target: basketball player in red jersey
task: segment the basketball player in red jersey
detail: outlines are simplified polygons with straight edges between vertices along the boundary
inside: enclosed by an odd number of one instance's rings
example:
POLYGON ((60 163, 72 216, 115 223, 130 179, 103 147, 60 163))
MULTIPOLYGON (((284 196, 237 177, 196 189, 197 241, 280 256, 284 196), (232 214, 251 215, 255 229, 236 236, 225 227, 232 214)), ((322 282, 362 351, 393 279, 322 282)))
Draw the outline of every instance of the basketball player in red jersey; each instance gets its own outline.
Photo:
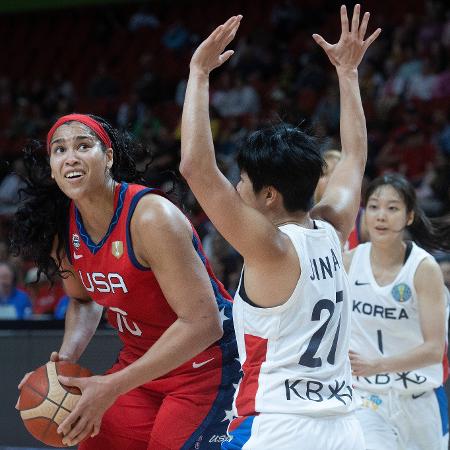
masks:
POLYGON ((233 394, 239 371, 229 296, 210 270, 196 232, 183 214, 158 191, 136 184, 127 184, 137 178, 132 142, 101 118, 88 115, 72 114, 59 119, 47 134, 48 159, 39 163, 36 151, 30 148, 26 151, 30 199, 17 214, 13 241, 17 251, 35 260, 41 270, 50 276, 65 271, 64 284, 71 301, 67 312, 65 334, 61 348, 50 356, 52 360, 77 361, 95 332, 105 306, 108 311, 108 320, 117 330, 124 345, 116 363, 105 375, 82 379, 61 377, 60 382, 81 388, 82 397, 73 411, 58 427, 67 445, 79 445, 80 450, 165 449, 218 448, 224 436, 233 394))

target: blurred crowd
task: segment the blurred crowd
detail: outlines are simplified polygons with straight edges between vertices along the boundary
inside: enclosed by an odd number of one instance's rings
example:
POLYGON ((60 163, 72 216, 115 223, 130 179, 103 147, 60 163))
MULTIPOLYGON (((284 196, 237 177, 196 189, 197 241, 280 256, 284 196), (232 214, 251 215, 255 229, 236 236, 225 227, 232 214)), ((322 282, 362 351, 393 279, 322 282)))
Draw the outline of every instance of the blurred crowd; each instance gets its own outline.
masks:
MULTIPOLYGON (((15 27, 30 26, 38 38, 46 32, 39 29, 40 19, 56 25, 44 48, 38 47, 34 58, 44 60, 39 52, 49 52, 48 44, 59 40, 65 30, 61 23, 82 23, 87 35, 82 38, 97 45, 89 49, 72 42, 59 48, 61 59, 44 64, 44 69, 28 72, 21 77, 11 71, 5 58, 0 70, 0 318, 34 318, 63 317, 67 300, 58 282, 53 289, 44 278, 37 279, 37 271, 31 262, 23 261, 9 253, 8 234, 12 216, 19 205, 23 170, 20 149, 26 139, 44 137, 49 126, 58 116, 75 111, 103 115, 121 130, 130 132, 152 150, 151 164, 145 174, 153 185, 169 188, 177 177, 180 142, 180 122, 190 56, 202 38, 229 15, 241 12, 244 16, 242 28, 233 46, 235 53, 230 61, 213 75, 211 83, 211 106, 212 128, 220 168, 231 181, 239 178, 235 157, 242 139, 255 129, 284 120, 308 130, 320 139, 323 150, 339 149, 339 91, 334 70, 310 36, 315 31, 330 41, 337 40, 340 24, 336 22, 337 6, 332 2, 323 1, 264 0, 258 8, 250 0, 225 4, 200 0, 192 6, 175 2, 169 12, 162 1, 142 5, 108 6, 101 9, 83 8, 72 11, 45 12, 35 13, 33 24, 22 15, 0 17, 0 28, 12 21, 15 27)), ((391 2, 368 2, 364 6, 372 11, 372 26, 382 28, 382 35, 368 51, 359 73, 369 139, 369 157, 366 173, 367 180, 388 171, 402 172, 414 184, 422 206, 430 217, 441 216, 450 213, 450 66, 450 12, 443 1, 411 1, 394 7, 391 2)), ((232 293, 238 282, 241 263, 239 255, 219 236, 180 179, 177 191, 201 237, 207 254, 218 277, 232 293)), ((143 155, 138 165, 143 169, 151 158, 143 155)))

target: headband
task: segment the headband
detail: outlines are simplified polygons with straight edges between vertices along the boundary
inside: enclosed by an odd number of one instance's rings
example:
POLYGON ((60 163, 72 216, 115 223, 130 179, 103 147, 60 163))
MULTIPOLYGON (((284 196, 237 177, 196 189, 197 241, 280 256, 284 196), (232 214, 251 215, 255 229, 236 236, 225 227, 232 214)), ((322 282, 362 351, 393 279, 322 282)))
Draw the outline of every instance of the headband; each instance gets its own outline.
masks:
POLYGON ((90 128, 98 137, 101 141, 107 148, 111 148, 112 144, 111 140, 109 136, 101 124, 94 119, 87 115, 81 114, 69 114, 58 119, 47 134, 47 151, 50 152, 50 146, 51 140, 56 129, 65 123, 72 121, 76 121, 82 123, 90 128))

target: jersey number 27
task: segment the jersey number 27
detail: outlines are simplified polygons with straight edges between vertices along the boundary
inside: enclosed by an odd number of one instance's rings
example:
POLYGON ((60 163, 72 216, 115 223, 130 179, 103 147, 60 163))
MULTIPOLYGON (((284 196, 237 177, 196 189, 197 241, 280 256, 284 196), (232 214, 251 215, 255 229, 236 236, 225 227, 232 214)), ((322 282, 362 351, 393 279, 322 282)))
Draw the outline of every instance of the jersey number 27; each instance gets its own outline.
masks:
MULTIPOLYGON (((322 367, 322 357, 315 357, 326 331, 328 325, 335 311, 337 305, 343 302, 343 291, 338 291, 336 294, 336 304, 332 301, 328 299, 322 299, 317 302, 313 308, 311 320, 314 321, 320 321, 322 310, 326 310, 329 312, 329 316, 325 322, 321 326, 312 336, 307 348, 300 358, 299 364, 308 367, 313 368, 322 367)), ((340 328, 341 320, 339 317, 339 320, 335 335, 333 340, 332 345, 327 357, 327 361, 330 365, 335 363, 335 356, 340 328)))

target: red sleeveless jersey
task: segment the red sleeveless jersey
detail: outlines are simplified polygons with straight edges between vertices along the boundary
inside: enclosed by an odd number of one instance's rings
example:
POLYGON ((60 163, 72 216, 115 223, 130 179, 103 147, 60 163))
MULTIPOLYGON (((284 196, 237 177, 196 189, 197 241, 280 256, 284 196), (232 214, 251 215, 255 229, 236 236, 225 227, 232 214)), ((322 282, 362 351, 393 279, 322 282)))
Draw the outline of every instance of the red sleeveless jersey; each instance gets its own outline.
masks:
MULTIPOLYGON (((130 233, 130 222, 139 200, 145 195, 158 194, 156 190, 137 185, 123 183, 116 187, 114 203, 115 207, 114 214, 107 232, 103 239, 97 244, 92 241, 85 229, 80 215, 72 201, 70 208, 69 237, 67 250, 70 261, 84 286, 94 301, 108 309, 108 322, 117 329, 124 346, 123 351, 129 361, 141 357, 177 318, 167 301, 152 271, 139 264, 134 253, 130 233)), ((207 268, 222 318, 232 325, 231 312, 231 298, 222 285, 214 276, 204 255, 198 235, 193 228, 193 246, 207 268)), ((232 330, 224 326, 224 339, 233 341, 232 330)))

